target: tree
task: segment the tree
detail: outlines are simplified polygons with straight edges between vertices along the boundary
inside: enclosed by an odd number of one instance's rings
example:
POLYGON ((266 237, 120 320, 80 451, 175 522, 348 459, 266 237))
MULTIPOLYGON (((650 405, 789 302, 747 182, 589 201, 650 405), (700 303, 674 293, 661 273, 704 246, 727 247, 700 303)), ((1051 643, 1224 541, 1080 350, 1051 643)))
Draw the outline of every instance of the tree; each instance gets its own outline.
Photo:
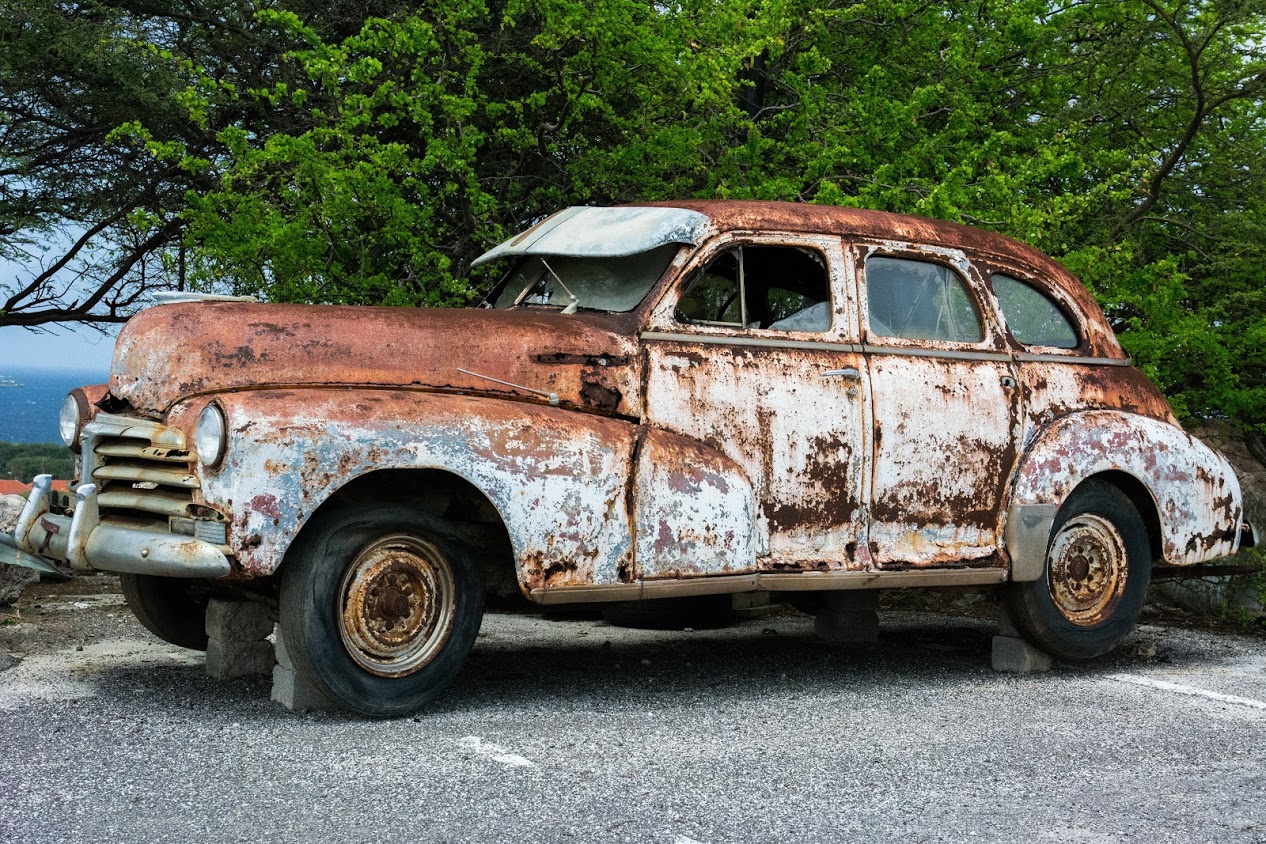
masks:
MULTIPOLYGON (((111 85, 150 74, 137 91, 179 89, 180 95, 102 115, 103 140, 117 158, 94 177, 120 195, 99 208, 129 210, 109 225, 132 226, 111 244, 162 242, 123 274, 134 283, 193 284, 288 301, 448 305, 470 302, 488 281, 469 266, 483 249, 561 206, 700 196, 779 199, 852 205, 956 220, 1017 236, 1061 259, 1096 291, 1125 346, 1186 416, 1227 416, 1266 434, 1266 264, 1262 262, 1266 230, 1266 0, 1090 0, 1062 5, 1038 0, 764 0, 591 0, 439 0, 414 9, 389 7, 320 15, 294 4, 200 7, 157 0, 111 0, 88 16, 104 44, 152 45, 110 53, 111 85)), ((59 208, 99 201, 91 179, 69 179, 55 192, 58 164, 41 181, 23 175, 59 208)), ((28 234, 55 212, 20 213, 24 181, 0 197, 0 219, 28 234)), ((42 92, 34 67, 13 59, 12 91, 42 92)), ((75 216, 84 232, 111 216, 75 216)), ((42 95, 64 107, 61 89, 42 95)))
MULTIPOLYGON (((286 77, 286 65, 279 57, 291 43, 256 17, 262 3, 255 0, 87 0, 73 3, 44 0, 0 0, 0 258, 23 269, 0 281, 0 325, 35 327, 57 322, 123 322, 152 290, 186 285, 183 211, 188 196, 212 189, 212 175, 177 160, 156 165, 150 153, 117 130, 139 119, 153 138, 182 145, 192 157, 213 158, 221 146, 214 133, 226 125, 248 125, 262 133, 303 131, 307 113, 273 109, 253 100, 223 96, 228 91, 271 84, 286 77), (198 99, 198 112, 191 112, 187 90, 215 93, 198 99)), ((338 39, 357 31, 369 13, 400 11, 392 2, 319 4, 298 0, 286 6, 307 19, 320 18, 322 35, 338 39)))

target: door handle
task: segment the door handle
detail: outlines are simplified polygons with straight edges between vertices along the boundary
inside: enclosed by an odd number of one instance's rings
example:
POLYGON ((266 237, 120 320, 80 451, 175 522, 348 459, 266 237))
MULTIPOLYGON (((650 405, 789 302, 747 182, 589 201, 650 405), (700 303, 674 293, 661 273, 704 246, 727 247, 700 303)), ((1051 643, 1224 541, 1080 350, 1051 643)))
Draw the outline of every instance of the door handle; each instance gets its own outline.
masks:
POLYGON ((861 373, 857 368, 851 367, 846 367, 841 369, 827 370, 820 373, 820 377, 841 377, 848 380, 861 381, 861 373))
POLYGON ((1013 377, 1007 376, 1001 376, 1000 382, 1002 387, 1008 389, 1015 388, 1017 385, 1017 381, 1013 377))

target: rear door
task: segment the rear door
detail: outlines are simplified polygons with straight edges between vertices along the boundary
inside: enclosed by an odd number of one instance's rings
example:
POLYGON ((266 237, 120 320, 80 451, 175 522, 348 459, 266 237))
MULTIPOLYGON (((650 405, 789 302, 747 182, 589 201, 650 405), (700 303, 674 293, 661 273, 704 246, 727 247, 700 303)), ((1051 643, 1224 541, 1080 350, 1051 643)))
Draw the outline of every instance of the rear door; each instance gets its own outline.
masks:
POLYGON ((873 413, 872 462, 869 509, 869 542, 874 564, 885 569, 963 565, 1000 565, 1000 507, 1015 460, 1021 419, 1021 395, 991 302, 970 262, 957 250, 875 243, 857 245, 855 252, 866 366, 869 374, 873 413))

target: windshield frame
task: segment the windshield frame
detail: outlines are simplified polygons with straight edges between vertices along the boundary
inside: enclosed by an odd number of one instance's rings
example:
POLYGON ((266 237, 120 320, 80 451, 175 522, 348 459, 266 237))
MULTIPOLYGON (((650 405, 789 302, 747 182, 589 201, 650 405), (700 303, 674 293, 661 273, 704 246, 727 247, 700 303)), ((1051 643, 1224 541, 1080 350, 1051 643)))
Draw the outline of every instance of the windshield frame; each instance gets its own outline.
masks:
POLYGON ((648 307, 667 278, 673 276, 695 250, 692 245, 669 243, 629 256, 577 257, 573 256, 532 254, 516 256, 506 271, 481 301, 481 307, 509 311, 534 311, 575 313, 579 311, 616 316, 639 315, 648 307), (635 279, 644 288, 639 299, 630 307, 623 309, 594 307, 592 296, 586 301, 586 284, 575 279, 565 280, 568 265, 577 262, 632 262, 657 252, 663 252, 663 267, 651 281, 635 279), (525 279, 510 304, 499 304, 523 273, 524 268, 534 262, 540 262, 539 272, 534 270, 525 279), (544 292, 545 301, 533 301, 533 290, 552 277, 552 281, 544 292))

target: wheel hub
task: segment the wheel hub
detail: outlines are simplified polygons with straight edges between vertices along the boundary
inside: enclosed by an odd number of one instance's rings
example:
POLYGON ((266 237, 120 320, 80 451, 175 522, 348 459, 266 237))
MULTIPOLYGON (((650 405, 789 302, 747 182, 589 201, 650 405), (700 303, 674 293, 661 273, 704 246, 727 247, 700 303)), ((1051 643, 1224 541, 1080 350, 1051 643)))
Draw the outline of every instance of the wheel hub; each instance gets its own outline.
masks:
POLYGON ((1112 522, 1093 513, 1082 513, 1070 519, 1062 526, 1052 542, 1048 570, 1048 585, 1054 604, 1065 618, 1078 626, 1093 627, 1105 621, 1118 604, 1124 591, 1127 575, 1127 557, 1123 537, 1112 522))
POLYGON ((437 546, 417 536, 402 534, 385 537, 375 541, 362 550, 347 568, 340 586, 339 622, 341 639, 347 652, 361 668, 381 676, 403 676, 417 671, 437 655, 449 635, 455 614, 456 594, 452 569, 447 559, 437 546))

